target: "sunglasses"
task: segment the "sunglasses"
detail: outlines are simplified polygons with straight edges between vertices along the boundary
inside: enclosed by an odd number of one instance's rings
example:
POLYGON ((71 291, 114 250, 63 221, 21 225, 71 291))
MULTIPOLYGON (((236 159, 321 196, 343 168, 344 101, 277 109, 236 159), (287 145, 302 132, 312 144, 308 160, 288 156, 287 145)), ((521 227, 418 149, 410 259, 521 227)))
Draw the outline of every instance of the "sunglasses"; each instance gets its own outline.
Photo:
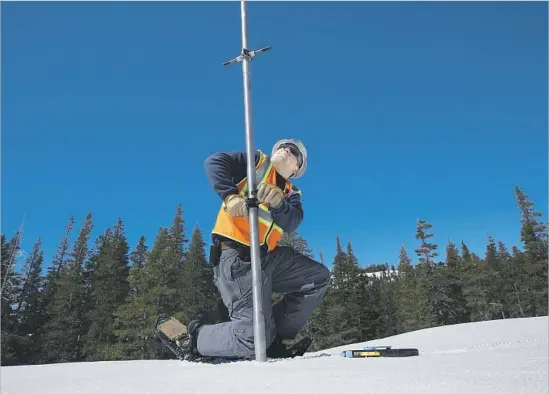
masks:
POLYGON ((291 154, 295 156, 296 157, 298 162, 298 166, 301 167, 303 163, 303 158, 300 151, 299 150, 295 145, 290 143, 288 143, 280 145, 279 149, 288 148, 291 154))

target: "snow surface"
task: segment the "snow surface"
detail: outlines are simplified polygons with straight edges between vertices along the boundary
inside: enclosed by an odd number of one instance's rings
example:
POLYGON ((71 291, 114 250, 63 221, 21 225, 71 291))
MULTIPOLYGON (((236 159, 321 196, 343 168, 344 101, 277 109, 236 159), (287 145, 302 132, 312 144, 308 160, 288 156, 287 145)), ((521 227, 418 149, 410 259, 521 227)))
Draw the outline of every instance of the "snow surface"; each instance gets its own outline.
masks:
POLYGON ((536 317, 471 323, 420 330, 383 339, 345 346, 308 354, 301 358, 261 363, 253 361, 219 365, 195 364, 172 360, 157 360, 98 362, 2 367, 0 371, 0 393, 5 394, 21 394, 150 393, 158 394, 185 393, 330 393, 435 393, 439 394, 462 393, 522 393, 527 394, 548 393, 548 317, 536 317), (378 344, 396 347, 417 347, 421 353, 418 357, 348 359, 339 356, 342 350, 378 344), (315 357, 327 352, 332 356, 315 357))

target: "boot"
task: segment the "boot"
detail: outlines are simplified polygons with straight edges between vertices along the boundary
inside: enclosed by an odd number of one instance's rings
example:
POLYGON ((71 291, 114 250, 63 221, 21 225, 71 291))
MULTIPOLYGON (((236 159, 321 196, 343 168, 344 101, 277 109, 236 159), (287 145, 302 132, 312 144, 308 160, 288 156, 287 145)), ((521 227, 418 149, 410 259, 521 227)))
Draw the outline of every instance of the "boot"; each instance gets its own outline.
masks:
POLYGON ((191 360, 201 357, 197 349, 197 338, 202 324, 197 320, 193 320, 186 326, 173 317, 161 316, 157 319, 156 326, 156 330, 162 342, 179 358, 183 360, 191 360))
POLYGON ((309 337, 305 337, 300 340, 289 347, 284 344, 282 339, 277 335, 270 346, 267 349, 266 353, 267 357, 275 359, 280 358, 291 358, 303 355, 308 349, 312 342, 312 339, 309 337))
POLYGON ((266 353, 267 357, 272 358, 283 358, 287 357, 287 348, 285 344, 283 343, 281 338, 277 335, 270 346, 267 348, 266 353))

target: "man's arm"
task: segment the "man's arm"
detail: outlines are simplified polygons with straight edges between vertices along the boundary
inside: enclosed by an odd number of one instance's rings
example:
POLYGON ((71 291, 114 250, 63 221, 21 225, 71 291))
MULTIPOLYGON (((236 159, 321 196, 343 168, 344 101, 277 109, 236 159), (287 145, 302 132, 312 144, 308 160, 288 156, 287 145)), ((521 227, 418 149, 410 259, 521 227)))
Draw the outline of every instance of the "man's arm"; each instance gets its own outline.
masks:
POLYGON ((304 214, 301 202, 300 194, 291 194, 290 198, 283 199, 281 205, 276 208, 271 208, 271 214, 276 224, 286 232, 292 232, 297 230, 303 219, 304 214))
MULTIPOLYGON (((230 194, 237 194, 238 190, 236 184, 246 177, 247 173, 247 157, 246 152, 222 152, 213 154, 206 158, 204 165, 208 181, 211 186, 219 197, 223 200, 230 194)), ((255 163, 257 164, 259 160, 259 152, 255 152, 255 163)))

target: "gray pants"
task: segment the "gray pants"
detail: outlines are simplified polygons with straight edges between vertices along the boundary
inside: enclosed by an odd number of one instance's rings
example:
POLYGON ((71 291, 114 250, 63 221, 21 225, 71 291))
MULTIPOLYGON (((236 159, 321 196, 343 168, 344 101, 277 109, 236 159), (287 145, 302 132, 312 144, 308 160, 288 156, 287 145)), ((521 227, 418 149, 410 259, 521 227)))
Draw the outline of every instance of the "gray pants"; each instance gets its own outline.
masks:
MULTIPOLYGON (((263 309, 265 321, 267 347, 271 344, 277 334, 283 339, 293 339, 304 326, 311 313, 319 304, 329 284, 330 272, 324 265, 296 252, 291 248, 281 246, 262 258, 262 285, 263 309), (283 299, 274 306, 272 304, 272 292, 283 293, 283 299)), ((200 330, 197 344, 199 353, 205 356, 245 357, 254 355, 253 309, 252 300, 252 279, 251 262, 240 259, 234 249, 223 249, 219 265, 214 268, 214 280, 225 305, 228 309, 230 321, 212 325, 204 325, 200 330)))

